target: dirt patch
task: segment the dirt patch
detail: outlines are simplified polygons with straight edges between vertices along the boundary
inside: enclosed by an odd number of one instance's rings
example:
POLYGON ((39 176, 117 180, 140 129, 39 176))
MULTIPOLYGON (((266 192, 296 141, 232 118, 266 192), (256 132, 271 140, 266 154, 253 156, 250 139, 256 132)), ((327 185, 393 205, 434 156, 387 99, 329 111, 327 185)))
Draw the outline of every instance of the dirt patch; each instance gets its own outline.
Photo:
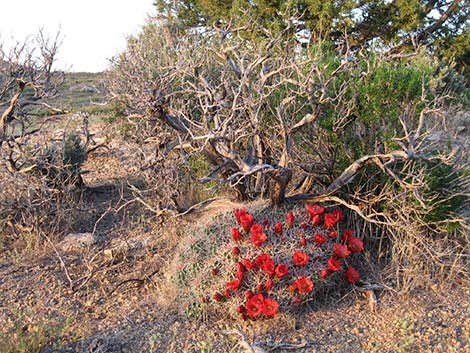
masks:
MULTIPOLYGON (((133 195, 129 185, 140 187, 137 149, 117 139, 110 139, 109 149, 101 148, 91 154, 84 167, 89 172, 84 175, 86 187, 80 197, 83 219, 74 220, 76 232, 92 232, 97 241, 78 250, 55 248, 46 242, 41 249, 5 249, 0 258, 0 352, 40 352, 54 352, 51 347, 60 348, 62 352, 247 352, 247 344, 272 352, 465 352, 470 345, 470 283, 463 282, 450 288, 437 288, 400 295, 389 287, 378 293, 378 304, 374 307, 354 286, 350 291, 332 298, 330 302, 311 303, 290 314, 281 314, 274 319, 255 322, 234 321, 223 316, 194 318, 164 302, 158 283, 165 274, 160 270, 171 261, 176 244, 181 240, 179 230, 188 224, 205 224, 218 215, 243 205, 222 199, 201 206, 184 216, 175 218, 164 228, 144 205, 130 201, 133 195), (34 348, 20 350, 28 344, 34 348)), ((261 200, 255 207, 264 206, 261 200)))
MULTIPOLYGON (((470 342, 470 299, 470 288, 465 285, 453 288, 438 289, 434 292, 417 292, 407 296, 400 296, 390 291, 382 292, 374 312, 370 310, 368 301, 353 290, 340 299, 330 303, 312 303, 295 314, 283 314, 271 320, 249 323, 221 318, 214 321, 193 321, 178 312, 169 311, 158 305, 158 293, 150 281, 145 283, 130 279, 145 279, 144 274, 150 271, 153 261, 141 261, 141 266, 127 261, 114 265, 108 265, 85 286, 74 292, 70 291, 62 268, 54 256, 46 255, 41 258, 21 263, 3 258, 0 264, 0 287, 1 299, 0 321, 5 341, 18 342, 45 325, 55 325, 57 330, 48 343, 58 345, 67 352, 245 352, 240 334, 244 335, 247 342, 271 352, 313 352, 317 351, 334 352, 464 352, 470 342), (124 278, 130 280, 111 293, 124 278)), ((61 254, 73 278, 83 271, 84 254, 61 254)))

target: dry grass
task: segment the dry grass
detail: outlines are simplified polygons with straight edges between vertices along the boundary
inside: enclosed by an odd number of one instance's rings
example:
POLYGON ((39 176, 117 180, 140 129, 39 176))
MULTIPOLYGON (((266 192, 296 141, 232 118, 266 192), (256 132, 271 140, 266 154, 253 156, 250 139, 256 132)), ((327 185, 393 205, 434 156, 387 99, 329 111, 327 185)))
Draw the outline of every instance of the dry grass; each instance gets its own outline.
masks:
POLYGON ((469 265, 469 250, 468 245, 470 241, 469 232, 465 229, 456 230, 449 234, 445 233, 426 232, 420 225, 410 221, 408 225, 389 232, 391 237, 390 252, 390 262, 387 269, 390 278, 396 280, 396 286, 401 292, 406 293, 420 287, 432 288, 442 285, 452 286, 454 284, 469 282, 470 278, 469 265))

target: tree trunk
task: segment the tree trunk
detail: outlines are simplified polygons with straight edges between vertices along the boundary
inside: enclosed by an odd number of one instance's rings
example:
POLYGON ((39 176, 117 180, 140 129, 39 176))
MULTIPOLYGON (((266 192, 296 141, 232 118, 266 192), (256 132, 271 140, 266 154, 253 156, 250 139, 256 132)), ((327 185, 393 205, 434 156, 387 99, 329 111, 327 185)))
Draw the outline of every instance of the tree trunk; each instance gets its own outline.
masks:
POLYGON ((273 205, 278 205, 282 204, 285 200, 285 191, 288 184, 291 179, 292 175, 292 170, 288 168, 280 168, 270 173, 269 175, 273 181, 271 200, 273 205))
POLYGON ((248 195, 247 194, 245 185, 242 183, 240 183, 236 185, 234 189, 235 189, 235 196, 238 202, 239 201, 247 201, 250 199, 248 195))

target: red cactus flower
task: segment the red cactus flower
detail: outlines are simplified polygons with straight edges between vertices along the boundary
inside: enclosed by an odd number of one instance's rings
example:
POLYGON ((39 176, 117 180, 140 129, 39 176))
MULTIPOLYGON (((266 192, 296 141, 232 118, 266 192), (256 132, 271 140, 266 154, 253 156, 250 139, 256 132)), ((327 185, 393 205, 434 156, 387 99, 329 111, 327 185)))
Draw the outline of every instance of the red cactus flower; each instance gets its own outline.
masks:
POLYGON ((322 215, 325 210, 326 209, 322 207, 317 205, 308 204, 307 203, 305 207, 310 216, 310 218, 312 218, 317 215, 322 215))
POLYGON ((259 316, 263 313, 263 305, 258 305, 253 301, 251 300, 255 297, 252 297, 247 303, 246 305, 247 313, 248 314, 250 318, 255 318, 259 316))
POLYGON ((262 233, 255 233, 251 235, 251 241, 255 247, 258 247, 262 245, 267 239, 267 238, 266 234, 262 233))
POLYGON ((314 226, 318 226, 320 223, 320 215, 314 215, 311 220, 312 225, 314 226))
POLYGON ((294 253, 293 258, 295 265, 299 266, 303 266, 307 265, 309 258, 309 257, 306 253, 299 251, 298 251, 294 253))
POLYGON ((333 256, 329 258, 328 263, 328 269, 332 271, 337 271, 341 269, 341 262, 333 256))
POLYGON ((223 293, 224 297, 229 298, 231 295, 230 289, 228 288, 226 289, 225 289, 223 293))
POLYGON ((314 237, 314 242, 318 245, 320 246, 325 243, 327 239, 326 238, 326 237, 320 234, 315 234, 314 237))
POLYGON ((308 228, 308 224, 306 222, 302 222, 300 225, 301 228, 305 230, 308 228))
POLYGON ((247 232, 248 232, 252 226, 253 224, 254 219, 252 215, 248 213, 247 213, 240 215, 240 224, 246 233, 247 232))
POLYGON ((273 284, 274 284, 272 280, 270 279, 264 284, 264 288, 268 291, 269 291, 273 288, 273 284))
POLYGON ((246 311, 246 307, 243 305, 239 305, 237 308, 237 312, 240 313, 244 313, 246 311))
POLYGON ((323 269, 320 273, 320 277, 321 279, 325 279, 329 276, 330 272, 328 269, 323 269))
POLYGON ((240 241, 242 237, 242 235, 238 228, 234 227, 232 228, 231 229, 231 236, 234 241, 240 241))
POLYGON ((236 246, 232 248, 232 254, 234 255, 238 255, 240 254, 240 250, 239 247, 236 246))
POLYGON ((271 259, 270 255, 266 253, 262 253, 264 254, 260 254, 255 260, 256 265, 258 268, 262 268, 263 264, 271 259))
POLYGON ((237 270, 240 271, 244 272, 245 270, 245 268, 242 262, 238 261, 240 262, 237 262, 237 270))
POLYGON ((255 264, 251 261, 248 259, 243 259, 243 263, 246 269, 248 270, 252 270, 254 268, 255 264))
POLYGON ((213 268, 211 271, 211 273, 213 276, 217 276, 219 274, 219 270, 217 268, 213 268))
POLYGON ((235 209, 233 212, 238 222, 240 223, 240 217, 243 215, 248 213, 246 209, 244 208, 240 209, 235 209))
POLYGON ((285 276, 289 273, 289 270, 286 265, 282 264, 279 264, 275 269, 275 275, 277 278, 281 278, 285 276))
POLYGON ((347 258, 351 253, 351 252, 346 245, 336 244, 335 243, 333 249, 334 255, 338 258, 347 258))
POLYGON ((352 266, 348 266, 345 277, 346 277, 347 281, 348 281, 354 284, 358 282, 360 278, 360 275, 358 271, 352 266))
POLYGON ((262 221, 262 224, 265 229, 269 229, 270 228, 270 224, 269 220, 266 219, 262 221))
POLYGON ((272 259, 268 259, 270 260, 265 261, 262 266, 261 269, 269 276, 273 276, 275 272, 275 264, 273 260, 272 259))
POLYGON ((335 215, 331 213, 327 213, 324 217, 324 227, 327 229, 329 229, 335 226, 338 221, 338 220, 335 215))
POLYGON ((240 280, 236 279, 232 281, 227 283, 227 287, 233 290, 233 291, 237 291, 240 288, 241 284, 240 280))
POLYGON ((250 229, 251 234, 262 233, 263 231, 262 225, 260 224, 253 224, 250 229))
POLYGON ((259 292, 263 291, 264 287, 264 285, 260 283, 260 285, 259 283, 256 287, 256 291, 259 292))
POLYGON ((347 229, 347 231, 346 229, 342 235, 342 240, 347 242, 348 241, 353 237, 353 233, 352 230, 347 229))
POLYGON ((292 302, 294 305, 298 305, 301 304, 302 300, 298 297, 295 297, 292 301, 292 302))
POLYGON ((301 246, 306 246, 307 242, 305 238, 301 238, 299 242, 301 246))
POLYGON ((253 293, 251 290, 249 290, 245 292, 245 298, 248 300, 255 295, 253 293))
POLYGON ((244 278, 244 272, 239 270, 237 270, 236 275, 237 279, 241 282, 244 278))
POLYGON ((293 212, 288 212, 287 215, 287 223, 289 227, 292 227, 294 223, 295 219, 293 212))
POLYGON ((301 276, 296 280, 295 284, 300 293, 307 293, 311 292, 314 288, 314 283, 309 279, 305 276, 301 276))
POLYGON ((364 250, 364 248, 362 240, 358 238, 354 238, 353 236, 348 242, 348 246, 351 251, 356 252, 360 252, 364 250))
POLYGON ((340 209, 336 209, 333 211, 333 215, 337 218, 338 221, 342 221, 344 220, 344 216, 342 211, 340 209))
POLYGON ((338 234, 337 231, 332 231, 329 233, 329 237, 332 238, 336 238, 338 234))
POLYGON ((259 294, 254 295, 250 300, 251 301, 255 303, 255 304, 259 306, 263 305, 264 301, 264 299, 263 295, 259 293, 259 294))
POLYGON ((275 224, 274 228, 274 232, 277 234, 281 235, 283 231, 283 225, 282 223, 278 223, 276 224, 275 224))
POLYGON ((221 293, 216 293, 213 295, 213 299, 218 302, 222 301, 224 297, 223 296, 221 293))
POLYGON ((269 298, 265 298, 264 300, 263 311, 264 314, 269 317, 273 317, 278 313, 279 309, 279 305, 277 301, 273 299, 269 298))

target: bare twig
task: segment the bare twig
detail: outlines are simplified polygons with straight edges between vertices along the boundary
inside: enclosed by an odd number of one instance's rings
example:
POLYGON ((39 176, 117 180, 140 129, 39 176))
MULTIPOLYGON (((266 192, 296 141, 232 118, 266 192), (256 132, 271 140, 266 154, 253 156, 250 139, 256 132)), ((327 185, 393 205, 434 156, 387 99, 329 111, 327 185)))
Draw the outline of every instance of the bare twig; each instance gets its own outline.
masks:
POLYGON ((42 235, 46 240, 52 248, 56 254, 57 257, 64 271, 64 273, 66 277, 69 282, 69 287, 72 292, 73 288, 74 282, 71 278, 66 265, 61 256, 59 252, 54 244, 50 239, 45 233, 42 233, 42 235))

